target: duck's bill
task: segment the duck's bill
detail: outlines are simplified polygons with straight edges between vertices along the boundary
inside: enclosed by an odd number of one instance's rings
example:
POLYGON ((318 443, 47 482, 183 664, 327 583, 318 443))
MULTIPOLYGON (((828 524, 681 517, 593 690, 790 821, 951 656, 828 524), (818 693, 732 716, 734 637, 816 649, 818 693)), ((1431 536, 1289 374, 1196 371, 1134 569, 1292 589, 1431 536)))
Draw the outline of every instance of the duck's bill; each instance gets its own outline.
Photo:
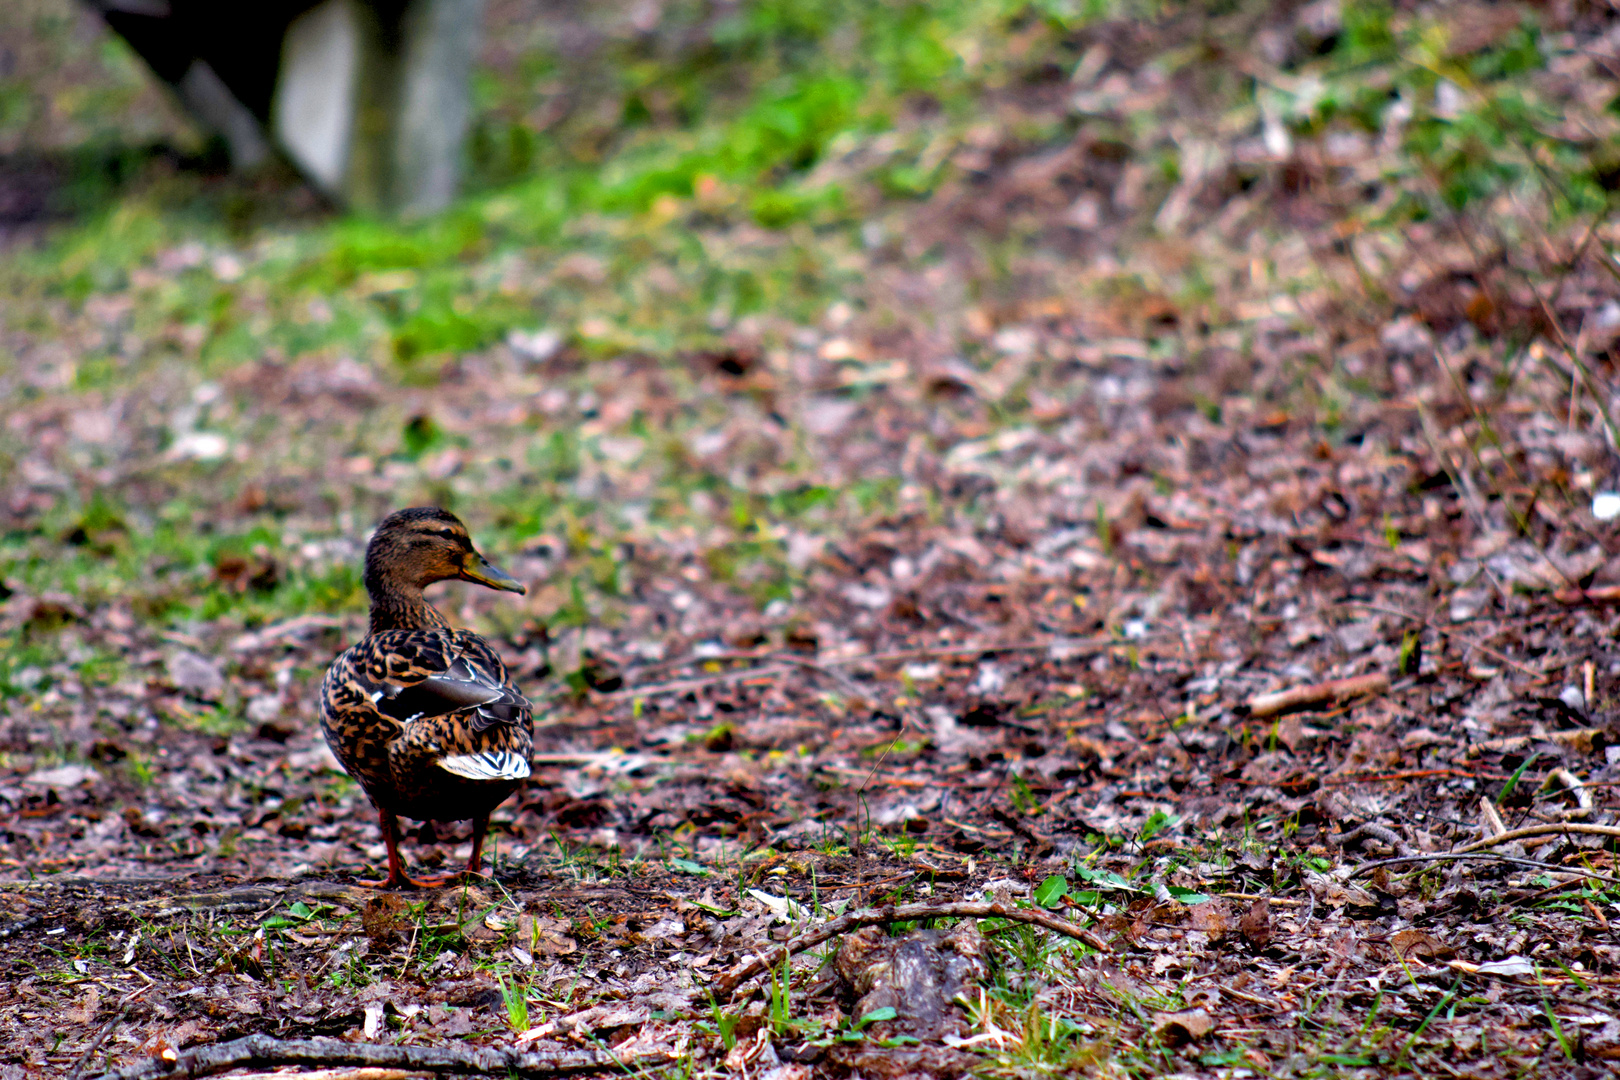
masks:
POLYGON ((525 586, 490 562, 480 554, 473 552, 468 557, 460 575, 462 579, 477 583, 496 590, 512 592, 522 594, 526 592, 525 586))

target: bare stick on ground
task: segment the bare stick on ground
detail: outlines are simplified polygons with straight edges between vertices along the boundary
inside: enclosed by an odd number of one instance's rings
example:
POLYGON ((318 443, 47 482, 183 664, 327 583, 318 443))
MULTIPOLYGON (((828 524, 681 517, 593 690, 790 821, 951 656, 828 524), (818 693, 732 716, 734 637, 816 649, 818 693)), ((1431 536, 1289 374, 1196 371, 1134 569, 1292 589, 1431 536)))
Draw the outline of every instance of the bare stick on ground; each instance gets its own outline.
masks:
POLYGON ((1367 822, 1343 833, 1329 835, 1328 841, 1340 847, 1345 847, 1365 836, 1370 836, 1388 845, 1401 855, 1410 856, 1418 853, 1390 827, 1374 822, 1367 822))
POLYGON ((1465 845, 1454 850, 1453 854, 1461 854, 1485 849, 1526 837, 1549 835, 1578 834, 1596 835, 1620 838, 1620 827, 1570 822, 1528 826, 1507 831, 1465 845))
POLYGON ((495 1076, 556 1077, 619 1071, 636 1061, 618 1058, 610 1053, 582 1051, 552 1053, 499 1048, 395 1046, 355 1044, 330 1039, 278 1040, 262 1034, 183 1052, 173 1062, 157 1058, 100 1076, 97 1080, 152 1080, 211 1076, 239 1068, 299 1065, 376 1067, 495 1076))
POLYGON ((1562 866, 1541 861, 1503 855, 1492 852, 1470 852, 1433 853, 1405 855, 1357 865, 1346 880, 1352 880, 1375 869, 1394 865, 1451 861, 1496 861, 1530 868, 1550 874, 1567 874, 1572 876, 1572 880, 1597 880, 1613 885, 1620 885, 1620 878, 1576 867, 1562 866))
POLYGON ((1570 588, 1560 589, 1554 592, 1554 599, 1559 603, 1568 605, 1587 604, 1603 604, 1620 602, 1620 586, 1613 585, 1584 588, 1570 588))
POLYGON ((81 1055, 73 1068, 66 1076, 65 1080, 77 1080, 85 1071, 96 1052, 127 1015, 127 1007, 122 1009, 104 1024, 81 1055))
POLYGON ((731 995, 747 980, 768 970, 793 955, 861 927, 893 922, 943 918, 999 918, 1036 925, 1081 941, 1100 952, 1111 952, 1111 945, 1096 932, 1038 909, 1021 909, 998 903, 961 902, 936 904, 919 903, 858 911, 841 916, 745 962, 736 969, 717 978, 715 988, 720 995, 731 995))
POLYGON ((1385 692, 1390 686, 1388 675, 1375 673, 1258 695, 1248 701, 1249 714, 1256 718, 1264 718, 1326 705, 1338 705, 1355 698, 1385 692))

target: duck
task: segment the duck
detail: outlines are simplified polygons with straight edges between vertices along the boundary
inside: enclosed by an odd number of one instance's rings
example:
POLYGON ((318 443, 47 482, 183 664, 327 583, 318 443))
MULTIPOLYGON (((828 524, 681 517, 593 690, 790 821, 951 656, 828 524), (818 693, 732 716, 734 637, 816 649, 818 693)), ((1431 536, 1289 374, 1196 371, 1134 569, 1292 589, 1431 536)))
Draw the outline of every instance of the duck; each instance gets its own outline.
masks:
POLYGON ((512 682, 501 658, 487 640, 470 630, 454 628, 424 596, 424 588, 443 580, 470 581, 494 590, 524 594, 525 586, 494 565, 475 548, 463 521, 437 506, 397 510, 382 521, 367 544, 363 581, 371 602, 367 634, 335 659, 323 678, 318 701, 322 731, 337 761, 360 785, 375 808, 387 850, 387 878, 359 884, 383 888, 429 888, 481 877, 482 851, 491 812, 530 777, 533 728, 531 704, 512 682), (423 821, 472 821, 472 849, 465 871, 432 877, 409 877, 399 851, 400 816, 423 821))

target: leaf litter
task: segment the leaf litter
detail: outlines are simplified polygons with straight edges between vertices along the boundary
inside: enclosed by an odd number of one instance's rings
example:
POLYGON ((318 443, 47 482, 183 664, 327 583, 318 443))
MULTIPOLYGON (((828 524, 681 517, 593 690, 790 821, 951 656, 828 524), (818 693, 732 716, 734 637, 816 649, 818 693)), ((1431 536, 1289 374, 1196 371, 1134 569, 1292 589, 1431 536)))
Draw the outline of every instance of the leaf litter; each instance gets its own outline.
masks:
MULTIPOLYGON (((1163 60, 1165 42, 1232 39, 1221 21, 1097 22, 1061 44, 1079 59, 1055 81, 1039 62, 983 106, 1066 136, 1022 142, 1014 122, 973 126, 940 143, 947 178, 924 199, 881 202, 841 258, 850 285, 815 321, 761 313, 725 321, 724 342, 658 349, 611 320, 521 331, 423 372, 384 353, 282 352, 204 366, 190 323, 157 329, 132 314, 189 273, 250 282, 264 253, 180 249, 42 324, 7 319, 5 670, 0 1025, 8 1033, 0 1077, 132 1066, 251 1035, 397 1046, 602 1050, 651 1072, 795 1076, 1019 1074, 1053 1071, 1301 1074, 1315 1069, 1581 1075, 1620 1055, 1613 880, 1616 530, 1596 498, 1614 486, 1614 223, 1460 214, 1383 227, 1370 211, 1411 186, 1389 132, 1277 123, 1326 7, 1231 58, 1279 94, 1225 128, 1175 116, 1213 67, 1163 60), (391 507, 451 504, 531 592, 520 602, 447 585, 440 606, 495 641, 539 708, 535 780, 496 814, 493 880, 459 889, 384 896, 351 884, 384 854, 361 792, 338 771, 311 718, 314 681, 365 622, 357 568, 367 528, 391 507), (128 347, 132 373, 86 390, 72 356, 128 347), (1022 918, 915 914, 968 902, 1088 927, 1077 940, 1022 918), (869 909, 882 921, 799 950, 819 924, 869 909)), ((1588 14, 1548 13, 1560 52, 1538 89, 1596 132, 1613 128, 1595 95, 1613 32, 1588 14)), ((518 290, 594 292, 620 271, 580 250, 541 275, 491 262, 518 290)), ((1517 26, 1419 8, 1451 31, 1449 56, 1491 53, 1517 26)), ((691 230, 715 249, 768 248, 780 240, 692 206, 691 230)), ((451 865, 466 828, 422 824, 406 840, 413 861, 451 865)), ((351 283, 365 297, 409 296, 418 279, 393 270, 351 283)), ((818 164, 824 180, 862 176, 867 145, 818 164)))

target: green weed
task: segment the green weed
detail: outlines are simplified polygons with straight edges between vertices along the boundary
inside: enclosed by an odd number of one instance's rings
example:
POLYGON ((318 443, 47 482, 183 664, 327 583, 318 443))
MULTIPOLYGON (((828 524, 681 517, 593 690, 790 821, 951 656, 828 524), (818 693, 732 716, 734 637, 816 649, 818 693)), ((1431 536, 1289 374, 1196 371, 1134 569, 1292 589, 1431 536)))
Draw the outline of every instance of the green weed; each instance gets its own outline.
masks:
POLYGON ((497 973, 497 978, 508 1024, 514 1032, 520 1034, 529 1030, 530 1024, 526 985, 514 978, 509 984, 504 974, 497 973))

